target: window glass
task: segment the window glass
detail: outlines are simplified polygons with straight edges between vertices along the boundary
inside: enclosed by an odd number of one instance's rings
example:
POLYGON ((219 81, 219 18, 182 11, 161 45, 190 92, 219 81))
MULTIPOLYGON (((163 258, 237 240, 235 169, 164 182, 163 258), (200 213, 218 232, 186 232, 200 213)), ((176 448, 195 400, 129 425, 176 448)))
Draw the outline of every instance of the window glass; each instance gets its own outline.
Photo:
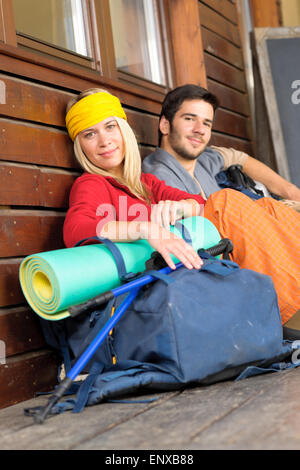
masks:
POLYGON ((60 47, 85 56, 90 56, 90 47, 86 24, 86 9, 84 0, 13 0, 16 27, 17 33, 26 35, 52 45, 60 47))
POLYGON ((155 0, 110 0, 110 7, 116 63, 118 70, 136 75, 162 85, 165 85, 165 76, 161 45, 161 39, 155 0))

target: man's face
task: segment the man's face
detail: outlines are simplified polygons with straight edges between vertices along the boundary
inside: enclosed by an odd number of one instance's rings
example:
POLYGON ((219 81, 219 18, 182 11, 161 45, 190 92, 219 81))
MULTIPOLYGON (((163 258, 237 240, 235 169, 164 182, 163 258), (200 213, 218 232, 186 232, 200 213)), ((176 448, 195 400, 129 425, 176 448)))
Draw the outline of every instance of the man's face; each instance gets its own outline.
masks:
POLYGON ((191 160, 195 160, 204 150, 210 141, 214 112, 212 105, 202 100, 195 99, 184 101, 179 109, 176 113, 173 119, 172 126, 163 116, 160 123, 161 132, 164 136, 163 143, 163 148, 176 157, 180 159, 191 160))

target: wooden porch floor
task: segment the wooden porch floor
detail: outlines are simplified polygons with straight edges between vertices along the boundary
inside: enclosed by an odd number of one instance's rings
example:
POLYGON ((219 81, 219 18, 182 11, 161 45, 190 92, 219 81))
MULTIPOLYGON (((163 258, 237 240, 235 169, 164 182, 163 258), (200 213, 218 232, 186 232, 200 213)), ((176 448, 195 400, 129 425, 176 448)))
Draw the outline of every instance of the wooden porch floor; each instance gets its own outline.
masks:
POLYGON ((86 408, 81 414, 66 413, 48 418, 42 425, 34 424, 32 418, 23 415, 23 408, 46 403, 46 397, 40 397, 0 410, 0 450, 154 450, 191 450, 240 449, 247 450, 262 449, 275 450, 300 449, 300 367, 292 370, 253 377, 239 382, 229 381, 208 386, 194 388, 179 392, 170 392, 152 395, 159 399, 147 404, 106 403, 86 408))

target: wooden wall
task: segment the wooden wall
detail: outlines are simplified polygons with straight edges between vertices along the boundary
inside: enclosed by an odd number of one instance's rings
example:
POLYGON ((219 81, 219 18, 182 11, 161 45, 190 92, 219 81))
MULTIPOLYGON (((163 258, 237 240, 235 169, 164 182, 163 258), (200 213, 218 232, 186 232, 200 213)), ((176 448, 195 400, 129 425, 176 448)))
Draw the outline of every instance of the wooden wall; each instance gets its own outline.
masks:
POLYGON ((66 197, 63 190, 73 177, 64 169, 71 165, 72 155, 65 141, 63 131, 53 126, 63 126, 55 111, 51 109, 55 101, 60 107, 63 103, 63 95, 56 95, 52 90, 41 87, 16 75, 1 73, 0 78, 2 92, 0 126, 0 173, 1 177, 0 192, 1 207, 0 214, 1 223, 0 242, 0 339, 5 343, 6 363, 0 367, 0 407, 6 406, 33 395, 35 391, 45 390, 56 381, 56 362, 54 356, 45 349, 38 319, 25 303, 18 281, 18 271, 21 260, 26 254, 63 246, 60 233, 63 217, 61 210, 66 204, 66 197))
POLYGON ((253 148, 249 101, 247 89, 244 61, 237 4, 232 0, 199 0, 199 12, 204 53, 204 60, 207 78, 207 88, 219 97, 221 106, 216 115, 212 143, 221 146, 238 148, 252 155, 253 148))
POLYGON ((257 0, 249 0, 249 5, 251 10, 251 14, 254 27, 278 27, 282 25, 282 19, 281 0, 263 0, 265 1, 257 0))
POLYGON ((120 88, 118 82, 103 83, 96 73, 79 71, 77 75, 66 70, 62 73, 40 58, 37 62, 30 53, 19 58, 10 48, 0 44, 0 60, 3 65, 0 77, 0 219, 1 226, 0 237, 0 337, 1 345, 5 344, 6 362, 0 365, 0 409, 33 396, 36 391, 48 390, 56 383, 57 361, 53 353, 48 350, 42 336, 38 317, 27 305, 20 288, 18 273, 20 262, 27 255, 63 247, 62 226, 68 203, 68 195, 72 182, 81 173, 74 158, 72 144, 65 131, 64 118, 66 104, 73 95, 84 89, 97 86, 106 88, 119 96, 127 112, 129 122, 135 130, 141 146, 142 155, 148 154, 157 144, 157 125, 162 96, 151 91, 139 92, 135 87, 124 85, 120 88))
MULTIPOLYGON (((0 364, 0 408, 31 398, 36 391, 48 390, 56 383, 57 359, 44 343, 38 318, 27 305, 19 286, 18 271, 21 260, 30 254, 63 247, 62 226, 68 202, 68 195, 71 184, 80 172, 73 155, 72 144, 66 133, 64 123, 65 106, 71 96, 91 87, 104 87, 119 97, 127 112, 129 122, 135 130, 143 157, 151 152, 157 144, 157 125, 163 96, 161 92, 119 82, 115 79, 101 77, 98 73, 52 59, 2 42, 0 37, 0 59, 1 63, 0 84, 0 214, 1 222, 0 249, 0 344, 5 344, 6 359, 5 364, 0 364)), ((173 85, 177 86, 185 82, 203 83, 203 57, 206 69, 208 87, 221 99, 221 107, 217 113, 212 142, 217 145, 232 146, 251 153, 251 134, 247 93, 236 5, 232 0, 190 0, 183 4, 182 0, 166 0, 171 18, 171 36, 176 37, 178 17, 188 32, 194 13, 198 9, 202 36, 198 37, 197 45, 203 42, 204 50, 197 50, 196 58, 190 57, 191 66, 180 69, 182 50, 174 47, 175 77, 173 85), (181 14, 171 15, 174 7, 181 9, 181 14)), ((197 25, 194 34, 201 33, 197 25)), ((187 34, 189 44, 194 40, 187 34)))

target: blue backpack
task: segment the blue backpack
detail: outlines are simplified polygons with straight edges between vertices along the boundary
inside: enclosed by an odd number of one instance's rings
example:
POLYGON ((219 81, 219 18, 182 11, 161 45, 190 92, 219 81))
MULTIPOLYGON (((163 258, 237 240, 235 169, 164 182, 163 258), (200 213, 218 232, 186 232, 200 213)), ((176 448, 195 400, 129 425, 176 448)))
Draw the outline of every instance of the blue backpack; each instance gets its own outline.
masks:
MULTIPOLYGON (((298 364, 291 359, 294 351, 299 345, 283 340, 282 326, 275 289, 271 277, 246 269, 240 269, 238 265, 228 260, 213 258, 203 250, 200 254, 205 263, 200 270, 189 270, 183 267, 159 279, 154 283, 142 289, 127 311, 97 350, 84 371, 89 374, 84 381, 75 383, 68 393, 77 393, 76 399, 68 399, 54 406, 50 413, 57 413, 70 409, 74 412, 80 412, 86 406, 147 391, 153 392, 179 389, 192 385, 210 384, 223 380, 244 378, 254 374, 293 367, 298 364)), ((105 307, 77 317, 55 322, 41 320, 47 342, 62 353, 67 372, 109 319, 117 302, 122 302, 122 297, 108 301, 105 307)))
POLYGON ((234 189, 243 193, 248 196, 252 199, 256 200, 266 196, 270 196, 277 200, 281 198, 271 193, 262 185, 257 184, 256 182, 242 171, 241 165, 232 165, 227 169, 220 172, 215 176, 216 181, 220 188, 229 188, 234 189))

